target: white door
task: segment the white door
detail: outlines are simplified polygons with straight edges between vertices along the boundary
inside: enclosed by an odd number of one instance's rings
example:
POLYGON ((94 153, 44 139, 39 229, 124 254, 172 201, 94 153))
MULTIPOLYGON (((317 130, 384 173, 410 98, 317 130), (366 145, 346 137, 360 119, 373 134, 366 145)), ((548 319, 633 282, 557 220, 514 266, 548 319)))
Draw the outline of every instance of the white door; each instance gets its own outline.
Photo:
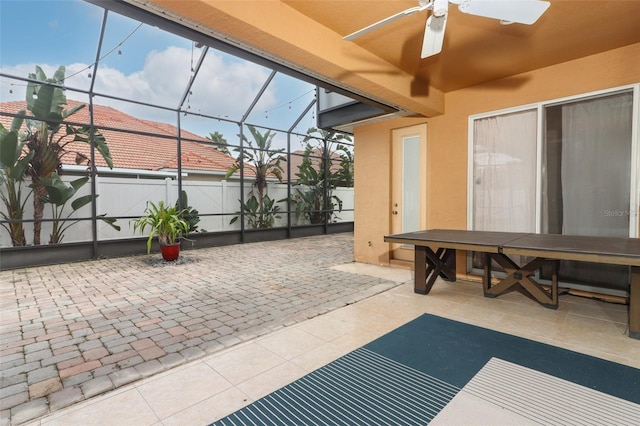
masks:
MULTIPOLYGON (((392 158, 391 213, 391 233, 395 234, 415 231, 426 229, 426 163, 427 128, 426 124, 407 127, 392 130, 392 158)), ((414 261, 413 247, 393 243, 391 259, 414 261)))

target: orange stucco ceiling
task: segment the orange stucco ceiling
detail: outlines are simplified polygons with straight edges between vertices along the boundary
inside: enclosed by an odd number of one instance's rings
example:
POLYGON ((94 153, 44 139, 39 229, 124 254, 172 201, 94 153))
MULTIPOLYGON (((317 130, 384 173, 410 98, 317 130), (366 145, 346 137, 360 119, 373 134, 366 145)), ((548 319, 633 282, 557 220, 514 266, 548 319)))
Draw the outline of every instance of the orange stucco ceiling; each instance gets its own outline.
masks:
MULTIPOLYGON (((218 0, 126 0, 204 32, 212 32, 218 37, 268 55, 356 92, 415 114, 431 116, 444 112, 444 93, 640 42, 640 0, 551 0, 551 6, 534 25, 501 25, 495 20, 460 13, 455 5, 451 5, 442 54, 420 60, 420 49, 425 20, 430 12, 424 11, 399 20, 353 41, 343 41, 343 36, 395 13, 417 5, 417 0, 248 0, 240 1, 218 0)), ((638 68, 640 77, 640 58, 629 58, 629 66, 638 68)))

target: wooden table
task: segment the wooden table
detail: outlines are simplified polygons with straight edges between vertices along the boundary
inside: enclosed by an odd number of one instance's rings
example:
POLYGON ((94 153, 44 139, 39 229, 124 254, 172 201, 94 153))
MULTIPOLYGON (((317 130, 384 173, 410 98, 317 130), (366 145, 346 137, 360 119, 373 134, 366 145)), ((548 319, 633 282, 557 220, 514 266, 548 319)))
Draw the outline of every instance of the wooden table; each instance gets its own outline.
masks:
POLYGON ((634 238, 594 237, 545 234, 456 230, 441 230, 437 229, 384 236, 385 242, 413 245, 415 249, 415 271, 414 292, 427 295, 438 277, 448 281, 456 281, 456 250, 476 251, 485 254, 485 267, 483 275, 483 289, 485 297, 496 297, 514 286, 518 285, 545 307, 556 309, 558 305, 558 293, 557 272, 559 260, 569 260, 630 266, 629 331, 629 336, 640 339, 640 239, 634 238), (535 280, 534 275, 543 265, 549 265, 552 272, 551 288, 547 290, 535 280), (495 260, 505 271, 507 276, 493 286, 491 279, 491 260, 495 260), (510 257, 517 255, 533 257, 532 261, 522 266, 517 265, 510 257))

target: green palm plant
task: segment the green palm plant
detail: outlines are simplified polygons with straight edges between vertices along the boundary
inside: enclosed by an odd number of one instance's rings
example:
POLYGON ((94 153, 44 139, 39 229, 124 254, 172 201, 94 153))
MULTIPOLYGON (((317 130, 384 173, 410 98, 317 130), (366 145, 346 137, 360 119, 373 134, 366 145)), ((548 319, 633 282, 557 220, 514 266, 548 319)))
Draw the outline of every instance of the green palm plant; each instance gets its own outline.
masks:
MULTIPOLYGON (((260 205, 255 195, 252 195, 245 203, 242 208, 245 217, 250 228, 257 229, 270 228, 274 226, 275 220, 281 218, 279 214, 281 210, 279 206, 276 204, 276 200, 271 199, 268 195, 264 195, 262 207, 260 205)), ((231 224, 235 223, 239 218, 238 215, 231 220, 231 224)))
MULTIPOLYGON (((5 129, 0 123, 0 198, 5 206, 6 212, 0 212, 1 217, 9 223, 1 225, 9 232, 13 246, 26 246, 26 239, 23 224, 24 209, 29 196, 30 192, 23 198, 22 187, 28 165, 34 154, 31 152, 23 156, 24 142, 20 142, 18 131, 22 125, 23 119, 19 117, 13 120, 10 129, 5 129)), ((18 116, 24 115, 25 111, 19 111, 18 116)))
POLYGON ((311 224, 318 224, 325 223, 325 212, 327 215, 329 223, 337 219, 336 210, 341 213, 343 204, 341 199, 332 193, 332 192, 325 183, 324 176, 315 169, 308 156, 303 159, 296 176, 298 177, 296 192, 292 196, 292 201, 295 205, 295 211, 297 219, 303 217, 309 220, 311 224), (325 207, 325 199, 327 204, 325 207))
POLYGON ((338 187, 345 187, 350 188, 354 186, 354 159, 353 154, 345 145, 339 144, 337 145, 336 150, 340 157, 339 169, 335 174, 335 185, 338 187))
POLYGON ((341 133, 314 128, 309 128, 303 141, 306 145, 301 164, 298 167, 296 186, 296 191, 291 197, 291 201, 295 206, 296 218, 304 217, 313 224, 320 224, 338 219, 336 212, 341 212, 343 204, 341 199, 332 193, 337 186, 353 186, 352 156, 348 150, 340 141, 351 141, 350 137, 341 133), (337 151, 340 155, 340 163, 336 171, 333 167, 337 151), (336 143, 335 152, 330 148, 336 143))
POLYGON ((349 187, 353 187, 353 155, 349 150, 342 142, 352 143, 351 137, 345 134, 332 130, 325 130, 312 127, 308 129, 307 134, 303 141, 306 145, 305 156, 314 151, 320 151, 321 155, 319 170, 327 175, 328 179, 333 186, 349 187), (339 155, 340 160, 336 171, 333 166, 335 154, 339 155))
POLYGON ((175 208, 178 209, 182 208, 180 217, 187 222, 189 226, 188 233, 193 233, 199 230, 197 225, 200 221, 199 212, 188 204, 188 196, 186 191, 182 190, 180 195, 178 199, 175 204, 175 208))
MULTIPOLYGON (((249 226, 264 228, 272 227, 274 222, 271 217, 275 213, 273 201, 265 194, 268 184, 268 179, 271 175, 282 182, 284 170, 281 163, 285 161, 284 149, 276 149, 271 146, 276 133, 271 130, 262 133, 253 126, 247 125, 254 141, 249 140, 243 133, 241 137, 246 146, 242 150, 235 147, 235 151, 240 153, 234 164, 226 173, 226 180, 245 165, 249 165, 256 175, 253 185, 256 191, 241 208, 243 212, 247 211, 247 203, 253 203, 252 196, 257 201, 257 209, 252 205, 249 210, 257 214, 257 219, 249 222, 249 226)), ((239 217, 234 217, 230 223, 234 223, 239 217)))
POLYGON ((152 240, 156 235, 160 245, 171 245, 176 244, 183 235, 187 235, 189 228, 189 223, 183 218, 184 210, 180 210, 175 206, 170 206, 161 201, 156 204, 148 201, 145 211, 145 215, 139 218, 134 221, 134 232, 139 230, 144 234, 146 227, 150 228, 149 236, 147 242, 147 251, 150 255, 152 240))
POLYGON ((228 141, 225 139, 223 134, 217 131, 214 132, 212 134, 211 131, 207 137, 209 139, 215 143, 215 149, 225 154, 230 154, 228 147, 228 141))
POLYGON ((53 78, 48 78, 40 67, 36 65, 36 72, 28 75, 30 80, 27 85, 26 98, 27 108, 36 119, 26 119, 26 136, 24 140, 29 153, 33 154, 30 161, 28 170, 31 176, 33 192, 34 222, 33 241, 34 245, 40 245, 40 238, 46 191, 41 182, 41 178, 48 178, 61 167, 61 157, 68 153, 69 144, 75 142, 92 143, 110 168, 113 168, 112 158, 104 136, 90 126, 77 126, 61 123, 87 105, 82 104, 68 110, 64 108, 67 102, 64 91, 60 86, 64 83, 65 75, 65 66, 60 66, 54 74, 53 78))

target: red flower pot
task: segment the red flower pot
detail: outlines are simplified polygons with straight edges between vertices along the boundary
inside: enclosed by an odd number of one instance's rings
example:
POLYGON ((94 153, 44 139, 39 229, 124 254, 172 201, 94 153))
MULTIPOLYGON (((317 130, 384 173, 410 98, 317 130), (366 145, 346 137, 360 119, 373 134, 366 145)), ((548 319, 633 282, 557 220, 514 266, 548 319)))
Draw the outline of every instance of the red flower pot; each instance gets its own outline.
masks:
POLYGON ((180 243, 175 243, 177 244, 167 245, 161 245, 161 250, 162 256, 165 261, 175 261, 179 257, 180 247, 180 243))

